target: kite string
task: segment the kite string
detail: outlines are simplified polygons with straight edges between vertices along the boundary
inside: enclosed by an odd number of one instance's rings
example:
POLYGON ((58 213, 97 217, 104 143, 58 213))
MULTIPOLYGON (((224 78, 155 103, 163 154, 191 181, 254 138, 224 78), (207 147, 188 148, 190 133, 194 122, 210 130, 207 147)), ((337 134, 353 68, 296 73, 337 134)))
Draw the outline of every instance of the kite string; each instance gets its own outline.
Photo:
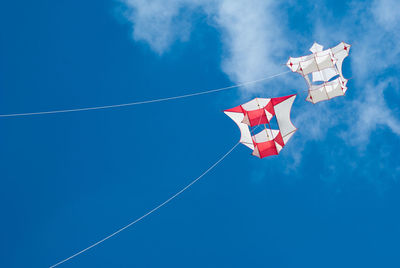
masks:
POLYGON ((178 99, 207 94, 240 87, 268 80, 281 75, 291 72, 289 69, 289 71, 283 72, 270 76, 259 79, 246 82, 226 87, 199 92, 177 96, 141 101, 120 104, 100 106, 81 108, 61 110, 57 110, 40 112, 21 113, 9 114, 0 114, 0 117, 8 117, 27 116, 49 114, 64 113, 84 111, 106 109, 138 105, 166 101, 178 99))
POLYGON ((53 268, 61 264, 70 260, 75 257, 100 244, 116 235, 124 230, 137 223, 148 216, 156 211, 177 197, 189 188, 195 183, 203 177, 215 167, 223 160, 238 146, 240 142, 236 144, 216 162, 198 177, 191 182, 179 191, 163 202, 154 208, 147 212, 147 213, 121 228, 102 239, 98 241, 84 249, 57 263, 49 267, 53 268))

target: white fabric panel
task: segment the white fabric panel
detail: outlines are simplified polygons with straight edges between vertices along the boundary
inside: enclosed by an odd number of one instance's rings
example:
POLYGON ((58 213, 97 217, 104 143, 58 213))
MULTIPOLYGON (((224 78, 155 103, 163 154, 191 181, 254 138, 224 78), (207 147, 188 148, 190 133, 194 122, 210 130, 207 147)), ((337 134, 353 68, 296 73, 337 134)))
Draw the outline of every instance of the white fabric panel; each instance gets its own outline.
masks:
POLYGON ((270 100, 269 98, 256 98, 246 103, 241 105, 243 109, 247 110, 245 111, 249 111, 256 110, 262 108, 266 106, 270 100))
POLYGON ((278 125, 282 136, 284 136, 291 132, 296 130, 296 128, 291 122, 290 117, 290 113, 292 105, 296 97, 297 96, 293 96, 288 99, 274 106, 275 113, 277 120, 278 125))
POLYGON ((352 46, 344 42, 342 42, 340 43, 336 46, 332 48, 331 49, 332 53, 335 55, 340 52, 344 52, 343 51, 348 55, 349 49, 345 50, 344 49, 345 46, 349 48, 352 46))
POLYGON ((300 62, 306 61, 313 58, 313 54, 309 55, 296 58, 290 57, 286 65, 293 71, 291 72, 297 72, 301 73, 300 69, 299 71, 300 66, 300 62), (290 63, 292 63, 292 66, 290 66, 290 63))
POLYGON ((344 60, 348 55, 349 53, 350 45, 346 43, 342 42, 339 44, 331 49, 334 56, 337 60, 336 65, 339 73, 343 78, 342 69, 342 64, 344 60), (345 45, 347 48, 348 46, 347 50, 344 50, 345 45))
POLYGON ((305 75, 306 75, 313 72, 318 71, 318 67, 316 62, 314 58, 313 58, 300 62, 300 66, 302 69, 302 71, 298 71, 301 73, 305 75))
POLYGON ((269 121, 272 119, 273 115, 266 110, 265 109, 265 113, 268 120, 269 121))
POLYGON ((260 143, 270 141, 272 140, 278 135, 279 131, 279 130, 272 129, 274 130, 269 129, 265 129, 253 136, 254 140, 256 143, 260 143))
POLYGON ((297 71, 305 75, 309 74, 310 73, 317 72, 321 70, 323 70, 327 68, 335 67, 335 60, 330 52, 328 53, 321 54, 322 52, 307 60, 299 62, 302 69, 302 71, 297 71))
POLYGON ((328 96, 331 98, 339 96, 343 96, 344 95, 344 91, 343 93, 342 88, 339 82, 338 83, 330 84, 325 85, 325 88, 328 96))
POLYGON ((295 131, 292 132, 284 136, 283 137, 284 144, 286 145, 288 141, 293 135, 295 132, 295 131))
POLYGON ((310 86, 311 88, 312 84, 308 76, 304 76, 305 79, 309 88, 310 86))
POLYGON ((318 72, 313 72, 312 75, 312 80, 313 82, 320 81, 324 81, 324 82, 328 81, 333 77, 339 74, 336 68, 332 67, 333 68, 328 68, 318 72))
POLYGON ((256 156, 260 158, 260 156, 258 148, 256 147, 252 153, 252 155, 256 156))
POLYGON ((343 92, 343 96, 346 92, 347 90, 347 87, 342 85, 343 89, 342 87, 343 92))
POLYGON ((328 55, 318 56, 315 57, 318 67, 319 70, 323 70, 327 68, 334 67, 335 65, 336 59, 333 58, 333 55, 329 54, 328 55))
POLYGON ((276 142, 275 141, 275 145, 278 153, 279 154, 283 147, 279 144, 276 142))
POLYGON ((270 98, 256 98, 256 99, 258 103, 261 108, 265 107, 269 102, 270 100, 270 98))
POLYGON ((333 55, 331 49, 327 49, 313 54, 310 55, 315 55, 317 57, 323 57, 329 55, 333 55))
POLYGON ((340 77, 338 77, 338 78, 330 82, 325 83, 321 85, 316 85, 311 87, 310 90, 309 95, 306 100, 315 103, 335 97, 339 96, 343 96, 346 88, 342 83, 344 80, 344 85, 346 84, 347 80, 344 79, 340 77), (312 99, 308 97, 311 95, 312 99), (343 86, 343 90, 342 89, 343 86))
POLYGON ((258 101, 257 103, 256 99, 254 99, 250 101, 241 105, 244 110, 249 111, 259 109, 258 105, 258 101))
POLYGON ((343 87, 343 92, 346 92, 347 88, 347 84, 348 80, 342 77, 340 77, 338 78, 340 85, 341 83, 342 89, 343 87))
POLYGON ((311 102, 315 104, 321 101, 329 99, 329 98, 326 91, 325 86, 326 85, 322 85, 320 86, 315 88, 309 91, 309 95, 312 97, 311 102))
POLYGON ((291 69, 292 72, 295 72, 297 70, 298 66, 298 62, 296 63, 293 62, 294 59, 296 59, 296 58, 292 58, 290 57, 287 62, 286 65, 289 69, 291 69), (292 63, 292 65, 289 64, 292 63))
POLYGON ((250 121, 247 114, 245 116, 244 114, 243 121, 242 119, 241 123, 248 125, 246 126, 250 126, 250 121))
POLYGON ((232 119, 238 126, 240 130, 241 134, 240 142, 245 145, 251 149, 255 149, 254 148, 253 142, 251 137, 251 133, 248 126, 245 124, 241 123, 244 117, 245 116, 241 113, 225 112, 224 113, 232 119))
POLYGON ((306 57, 300 57, 296 58, 290 57, 286 64, 291 70, 292 72, 296 72, 298 70, 299 66, 299 62, 303 60, 301 59, 306 57), (290 65, 291 64, 293 65, 290 65))
POLYGON ((312 53, 321 52, 323 50, 323 46, 315 42, 314 43, 310 49, 309 49, 312 53))

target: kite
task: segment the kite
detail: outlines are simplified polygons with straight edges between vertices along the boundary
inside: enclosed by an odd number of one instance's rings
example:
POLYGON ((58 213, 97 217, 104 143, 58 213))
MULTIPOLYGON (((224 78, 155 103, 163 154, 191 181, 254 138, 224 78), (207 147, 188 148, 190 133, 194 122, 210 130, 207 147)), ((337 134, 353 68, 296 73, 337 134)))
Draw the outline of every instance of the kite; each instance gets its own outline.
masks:
POLYGON ((274 155, 278 155, 283 147, 284 147, 297 129, 291 122, 290 117, 290 113, 296 94, 287 96, 274 98, 256 98, 246 103, 224 111, 224 113, 232 119, 239 127, 241 134, 240 143, 241 143, 253 150, 252 155, 262 158, 274 155), (278 127, 278 129, 272 129, 270 122, 275 116, 278 127), (260 126, 264 126, 262 130, 256 134, 254 134, 255 130, 260 126))
POLYGON ((306 100, 314 104, 318 102, 331 99, 335 97, 345 95, 347 88, 346 84, 348 80, 343 77, 342 70, 342 64, 344 59, 348 56, 351 45, 341 42, 337 46, 323 51, 323 46, 317 43, 314 43, 310 50, 312 54, 296 58, 290 57, 286 64, 290 68, 292 72, 296 72, 302 75, 306 80, 308 87, 308 95, 306 100))

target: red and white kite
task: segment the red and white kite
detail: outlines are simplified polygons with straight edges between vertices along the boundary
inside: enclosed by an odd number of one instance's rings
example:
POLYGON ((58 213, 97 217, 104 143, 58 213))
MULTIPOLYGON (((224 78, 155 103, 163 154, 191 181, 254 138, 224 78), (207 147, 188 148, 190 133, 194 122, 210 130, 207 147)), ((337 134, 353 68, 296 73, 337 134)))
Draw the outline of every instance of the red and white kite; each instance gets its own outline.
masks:
POLYGON ((291 123, 290 116, 290 111, 296 95, 289 95, 289 96, 274 98, 256 98, 246 103, 224 111, 239 127, 241 134, 240 142, 253 150, 252 154, 261 158, 273 155, 278 155, 281 150, 296 131, 296 127, 291 123), (275 115, 279 129, 271 129, 270 122, 275 115), (255 135, 250 129, 263 124, 264 129, 255 135))
POLYGON ((346 85, 348 80, 343 77, 342 70, 342 66, 343 60, 348 56, 351 45, 341 42, 335 47, 323 51, 323 46, 316 43, 314 43, 310 50, 312 54, 306 56, 295 58, 290 57, 286 65, 294 72, 301 74, 305 79, 309 88, 306 100, 315 104, 316 103, 324 100, 328 100, 335 97, 344 95, 347 89, 346 85))

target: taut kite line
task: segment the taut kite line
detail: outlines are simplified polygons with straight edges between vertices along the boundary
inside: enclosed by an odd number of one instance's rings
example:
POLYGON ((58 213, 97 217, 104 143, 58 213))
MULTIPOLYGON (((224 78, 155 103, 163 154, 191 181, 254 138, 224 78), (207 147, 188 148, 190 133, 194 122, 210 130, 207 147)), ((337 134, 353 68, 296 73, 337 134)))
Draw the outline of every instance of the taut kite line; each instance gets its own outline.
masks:
POLYGON ((53 268, 74 258, 92 248, 100 244, 118 234, 126 229, 142 220, 162 207, 177 197, 189 188, 195 183, 203 177, 227 157, 239 144, 239 142, 236 144, 216 162, 212 165, 198 177, 191 182, 179 191, 163 202, 149 211, 147 213, 128 224, 114 232, 102 239, 96 242, 84 249, 59 262, 49 267, 53 268))
POLYGON ((20 113, 8 114, 0 114, 0 118, 10 117, 14 117, 29 116, 51 114, 66 113, 86 111, 101 110, 115 108, 131 106, 160 102, 168 101, 172 100, 185 98, 207 94, 218 92, 252 84, 258 83, 264 81, 277 77, 290 72, 291 71, 286 71, 270 76, 259 79, 246 82, 226 87, 199 92, 177 96, 168 97, 156 99, 140 101, 120 104, 100 106, 81 108, 60 110, 56 110, 39 112, 20 113))

